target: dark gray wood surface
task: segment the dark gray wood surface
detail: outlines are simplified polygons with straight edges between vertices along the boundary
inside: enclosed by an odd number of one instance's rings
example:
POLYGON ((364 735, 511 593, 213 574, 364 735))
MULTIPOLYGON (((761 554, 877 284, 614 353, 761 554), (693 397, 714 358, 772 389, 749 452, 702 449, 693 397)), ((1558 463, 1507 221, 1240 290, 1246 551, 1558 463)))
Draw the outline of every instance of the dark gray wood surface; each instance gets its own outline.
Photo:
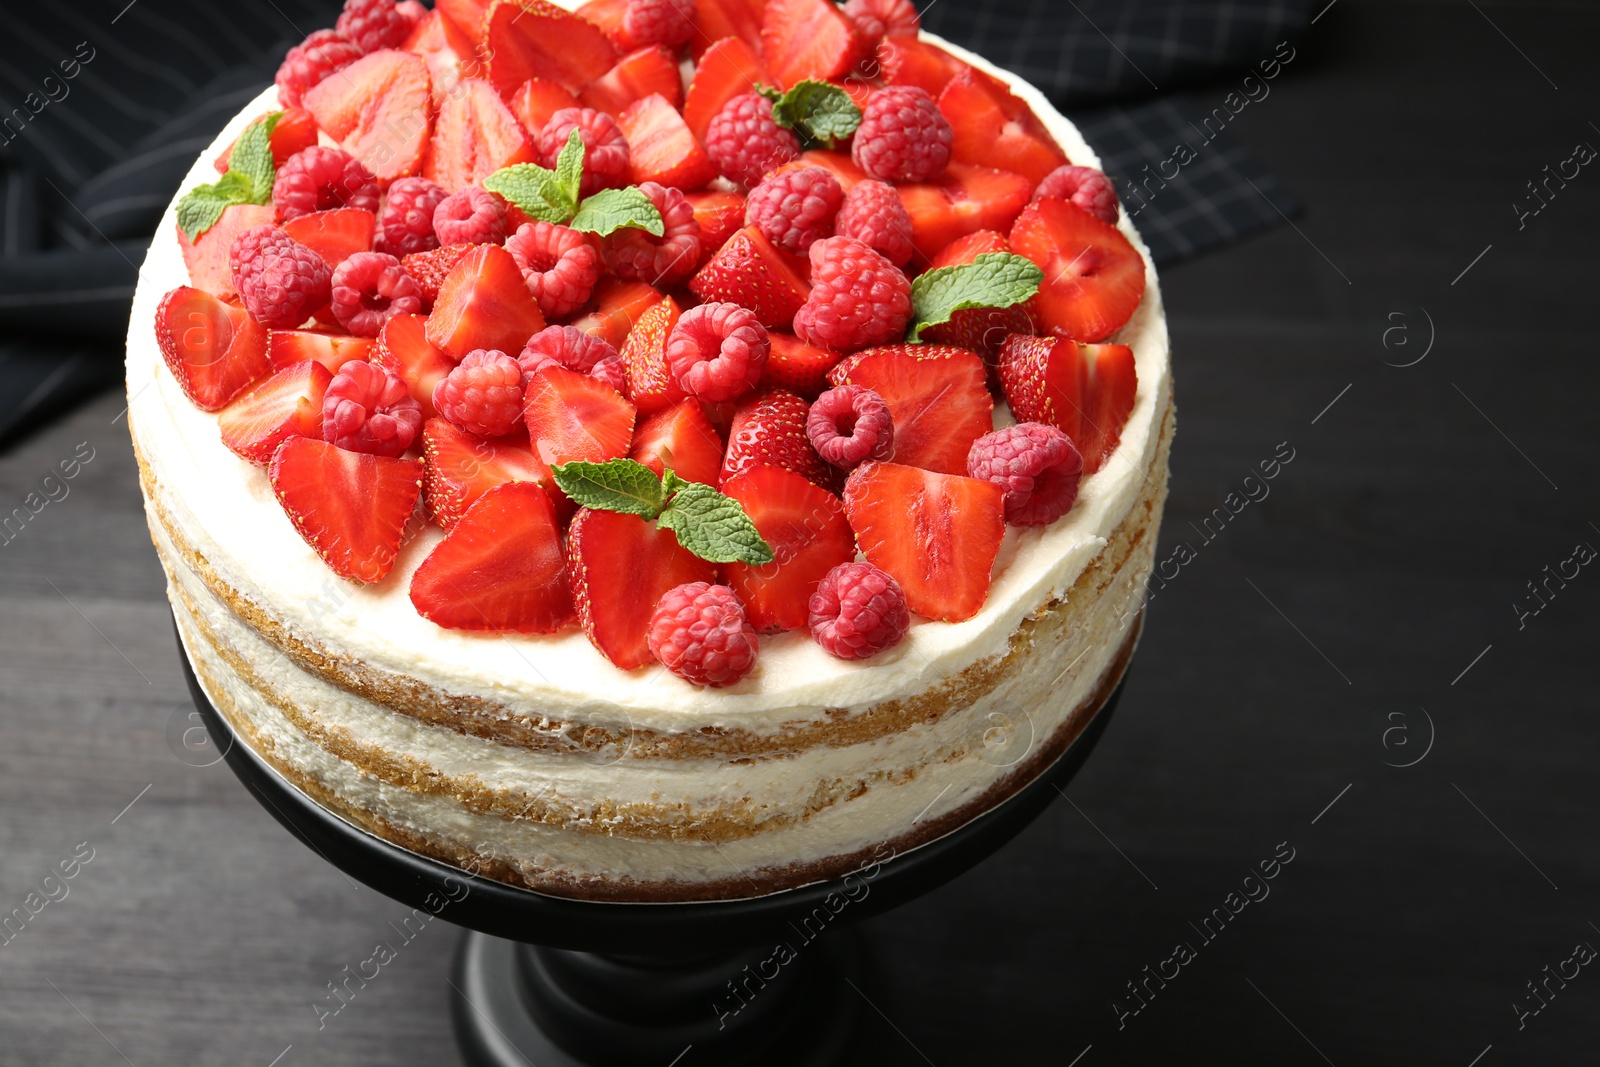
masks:
MULTIPOLYGON (((1584 566, 1533 615, 1529 589, 1586 543, 1598 547, 1595 300, 1600 171, 1587 166, 1520 228, 1513 204, 1581 141, 1600 147, 1596 93, 1600 10, 1581 5, 1335 3, 1317 23, 1292 68, 1232 126, 1310 207, 1296 225, 1164 273, 1181 411, 1163 555, 1187 541, 1195 555, 1157 595, 1118 719, 1064 800, 988 864, 934 895, 863 927, 876 969, 856 1063, 1113 1063, 1593 1063, 1600 1030, 1600 975, 1586 967, 1535 1002, 1527 990, 1600 935, 1600 791, 1594 771, 1598 571, 1584 566), (1196 528, 1283 441, 1294 453, 1269 490, 1210 536, 1196 528), (1192 927, 1225 902, 1285 841, 1295 857, 1210 941, 1192 927), (1138 1010, 1127 990, 1182 943, 1195 955, 1138 1010)), ((283 832, 224 769, 184 751, 188 707, 117 397, 108 395, 0 459, 0 510, 10 511, 79 448, 94 455, 0 554, 0 916, 52 899, 0 945, 0 1064, 340 1064, 452 1064, 443 975, 457 932, 441 923, 427 930, 321 1031, 311 1004, 344 966, 366 958, 405 909, 349 881, 283 832)))

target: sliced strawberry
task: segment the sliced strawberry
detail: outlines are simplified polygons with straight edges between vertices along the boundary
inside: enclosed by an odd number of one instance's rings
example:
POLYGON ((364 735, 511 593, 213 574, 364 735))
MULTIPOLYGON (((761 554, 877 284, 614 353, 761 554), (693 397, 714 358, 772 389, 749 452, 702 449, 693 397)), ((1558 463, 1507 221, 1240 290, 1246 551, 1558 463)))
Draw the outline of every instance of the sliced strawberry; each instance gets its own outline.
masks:
POLYGON ((435 111, 446 101, 464 79, 481 75, 482 67, 476 44, 476 37, 465 34, 439 10, 426 13, 403 46, 403 50, 421 56, 429 68, 431 96, 435 111))
MULTIPOLYGON (((315 117, 303 108, 288 108, 282 111, 269 137, 269 143, 275 168, 280 167, 294 154, 317 143, 318 135, 315 117)), ((229 168, 232 152, 237 139, 213 162, 218 173, 225 173, 229 168)))
POLYGON ((686 125, 671 101, 656 92, 630 104, 616 119, 630 148, 630 180, 634 184, 650 181, 687 191, 700 188, 716 177, 716 171, 698 140, 686 125))
POLYGON ((369 359, 375 345, 374 339, 330 333, 319 330, 273 330, 268 333, 267 351, 269 360, 274 370, 282 370, 304 361, 315 361, 334 374, 347 362, 369 359))
POLYGON ((853 21, 831 0, 767 0, 761 31, 763 56, 772 75, 785 89, 807 79, 828 80, 842 78, 869 54, 870 42, 860 34, 853 21))
POLYGON ((876 55, 879 74, 885 85, 908 85, 922 88, 937 100, 944 89, 954 76, 970 67, 941 48, 913 37, 887 37, 880 43, 876 55))
POLYGON ((431 308, 445 280, 460 261, 474 246, 466 244, 457 244, 408 255, 402 258, 402 269, 418 283, 422 290, 425 308, 431 308))
POLYGON ((910 610, 927 618, 958 623, 979 613, 987 596, 994 564, 1004 535, 1003 491, 997 483, 956 475, 936 473, 896 463, 867 462, 850 474, 844 492, 845 510, 864 558, 893 576, 903 588, 910 610))
POLYGON ((511 254, 497 244, 476 245, 457 262, 442 284, 427 322, 428 340, 458 361, 475 349, 497 350, 515 356, 532 335, 545 327, 545 321, 511 254))
POLYGON ((580 624, 593 645, 621 670, 633 670, 653 661, 647 639, 649 619, 662 595, 679 584, 715 580, 716 566, 683 549, 672 532, 658 527, 656 523, 634 515, 580 508, 570 527, 568 537, 568 572, 580 624))
POLYGON ((770 352, 762 373, 761 387, 773 387, 783 389, 812 400, 827 387, 827 374, 842 358, 840 354, 831 350, 810 345, 790 334, 774 331, 769 333, 770 352))
POLYGON ((810 293, 806 267, 801 261, 778 249, 754 226, 747 226, 734 233, 689 282, 689 289, 704 301, 732 301, 754 312, 768 329, 789 329, 796 313, 805 303, 810 293))
POLYGON ((1036 185, 1052 171, 1068 162, 1066 155, 1038 122, 1026 103, 1007 90, 1004 98, 999 98, 969 70, 954 76, 938 98, 939 107, 954 131, 951 159, 957 162, 993 167, 1020 174, 1036 185))
POLYGON ((781 390, 770 390, 745 396, 736 406, 728 437, 728 446, 719 479, 724 482, 746 469, 763 465, 780 467, 798 474, 820 487, 831 490, 837 486, 837 472, 820 457, 810 443, 805 430, 809 404, 800 396, 781 390))
POLYGON ((475 78, 462 80, 440 105, 423 167, 423 175, 451 192, 476 184, 488 175, 513 164, 536 161, 528 134, 489 82, 475 78))
POLYGON ((774 633, 806 627, 809 617, 809 599, 823 577, 836 565, 854 560, 856 549, 854 536, 839 498, 795 473, 772 466, 756 466, 727 479, 722 492, 739 502, 775 555, 772 563, 758 566, 734 562, 722 565, 722 576, 743 602, 751 625, 760 633, 774 633))
POLYGON ((155 333, 167 367, 190 400, 199 408, 212 412, 222 407, 249 386, 271 373, 272 368, 266 354, 267 330, 252 319, 242 308, 225 302, 201 290, 185 286, 170 291, 163 297, 156 314, 155 333))
POLYGON ((771 85, 772 79, 755 48, 738 37, 726 37, 713 42, 697 60, 695 71, 684 99, 682 112, 685 123, 698 139, 704 140, 710 122, 728 101, 736 96, 755 91, 756 84, 771 85))
POLYGON ((1095 218, 1067 200, 1045 196, 1026 207, 1010 232, 1011 249, 1039 264, 1045 275, 1037 300, 1037 313, 1043 327, 1059 335, 1087 342, 1105 340, 1129 320, 1142 299, 1146 282, 1144 260, 1119 229, 1095 218))
POLYGON ((929 183, 899 185, 897 190, 912 221, 914 246, 923 260, 930 260, 953 241, 979 230, 1008 231, 1028 202, 1033 186, 1026 178, 1012 172, 952 162, 943 175, 929 183))
POLYGON ((926 269, 931 270, 949 266, 971 264, 981 255, 1010 251, 1006 235, 994 230, 979 230, 953 241, 930 260, 926 269))
POLYGON ((299 216, 280 224, 283 230, 292 238, 321 256, 331 269, 337 267, 352 254, 371 250, 378 220, 372 212, 351 208, 336 208, 299 216))
POLYGON ((527 386, 524 414, 534 455, 551 467, 575 461, 600 462, 628 455, 637 411, 631 403, 599 379, 554 365, 546 365, 533 375, 527 386))
POLYGON ((619 56, 599 27, 545 0, 494 0, 488 10, 483 37, 488 77, 500 94, 507 95, 532 77, 551 79, 575 93, 610 70, 619 56))
POLYGON ((761 46, 761 30, 765 0, 702 0, 697 6, 696 31, 690 38, 690 51, 697 64, 701 62, 703 55, 716 42, 729 37, 739 38, 752 52, 759 53, 761 46))
POLYGON ((723 439, 707 417, 699 402, 691 398, 647 416, 638 424, 628 457, 649 467, 659 475, 670 467, 681 479, 715 486, 718 482, 724 449, 723 439))
POLYGON ((226 208, 215 224, 191 242, 179 228, 178 239, 192 285, 217 297, 235 296, 230 263, 230 249, 235 238, 244 231, 274 221, 274 208, 270 205, 233 205, 226 208))
POLYGON ((436 0, 435 7, 441 15, 461 36, 470 41, 481 41, 485 38, 489 8, 492 0, 436 0))
POLYGON ((1137 372, 1132 348, 1115 344, 1085 344, 1062 338, 1017 336, 1009 339, 1001 353, 999 375, 1012 411, 1019 420, 1042 422, 1058 427, 1070 437, 1083 456, 1085 475, 1098 471, 1120 441, 1120 436, 1133 407, 1137 391, 1137 372))
POLYGON ((571 505, 555 486, 548 467, 528 449, 519 445, 479 437, 458 429, 443 419, 433 418, 426 422, 423 429, 424 473, 423 498, 428 517, 448 531, 482 495, 496 486, 510 482, 536 482, 547 492, 556 506, 558 521, 567 518, 563 512, 571 505))
POLYGON ((672 296, 666 296, 654 307, 644 312, 630 331, 620 350, 626 372, 629 397, 638 410, 645 413, 660 411, 678 403, 687 396, 671 372, 665 353, 667 338, 683 312, 672 296))
POLYGON ((411 579, 409 597, 420 615, 447 629, 548 634, 564 627, 574 616, 559 525, 551 500, 542 488, 525 481, 494 486, 478 499, 420 565, 411 579))
POLYGON ((354 581, 377 582, 391 571, 420 490, 423 467, 421 460, 386 457, 346 450, 318 439, 296 435, 281 442, 269 465, 269 480, 282 507, 297 531, 338 576, 354 581))
POLYGON ((620 52, 632 51, 637 46, 634 38, 625 27, 627 9, 631 0, 589 0, 575 10, 577 15, 601 29, 613 46, 620 52))
POLYGON ((833 385, 854 384, 865 386, 881 395, 889 409, 893 427, 893 461, 951 475, 967 472, 967 455, 974 440, 993 430, 993 401, 987 389, 984 363, 977 353, 961 349, 923 344, 870 349, 850 356, 828 374, 833 385))
POLYGON ((279 371, 236 399, 219 413, 218 423, 223 443, 242 458, 262 466, 269 463, 278 445, 291 436, 321 437, 322 401, 332 374, 318 362, 302 362, 279 371))
POLYGON ((736 192, 709 190, 685 195, 692 206, 696 220, 701 228, 703 260, 709 260, 733 234, 743 227, 746 207, 746 197, 736 192))
POLYGON ((395 315, 384 323, 370 360, 383 366, 405 381, 410 396, 419 402, 425 417, 432 418, 436 413, 432 403, 433 392, 438 383, 455 368, 456 362, 429 342, 426 332, 427 320, 423 315, 395 315))
POLYGON ((319 127, 368 168, 384 185, 398 177, 419 174, 430 130, 431 79, 426 61, 415 54, 385 49, 368 54, 305 93, 303 104, 315 117, 319 127))
POLYGON ((672 52, 662 46, 645 46, 624 55, 611 70, 581 91, 578 96, 582 105, 618 116, 635 102, 653 94, 659 94, 677 108, 683 101, 683 84, 678 62, 672 52))
POLYGON ((531 137, 537 137, 556 111, 580 106, 577 96, 556 82, 540 78, 531 78, 516 89, 509 98, 508 104, 512 113, 531 137))
POLYGON ((645 312, 661 302, 662 294, 645 282, 623 280, 607 275, 598 283, 592 295, 594 309, 573 321, 572 325, 586 333, 602 338, 614 347, 620 348, 639 319, 645 312))

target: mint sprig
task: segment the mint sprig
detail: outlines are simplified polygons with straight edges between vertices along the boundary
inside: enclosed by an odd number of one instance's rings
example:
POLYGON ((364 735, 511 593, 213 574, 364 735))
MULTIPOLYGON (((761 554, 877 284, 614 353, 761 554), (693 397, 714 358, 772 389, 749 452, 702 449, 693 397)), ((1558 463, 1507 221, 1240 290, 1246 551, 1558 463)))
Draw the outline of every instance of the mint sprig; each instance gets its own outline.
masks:
POLYGON ((571 228, 606 236, 621 228, 638 228, 658 237, 665 235, 664 221, 658 209, 636 186, 618 189, 604 189, 583 200, 568 223, 571 228))
POLYGON ((980 254, 973 263, 939 268, 920 275, 912 281, 912 299, 914 310, 906 341, 919 342, 922 329, 948 322, 957 311, 972 308, 1007 308, 1026 301, 1037 293, 1043 280, 1043 271, 1028 258, 1008 252, 980 254))
POLYGON ((717 563, 741 562, 753 565, 770 564, 776 557, 738 501, 726 496, 710 486, 681 479, 670 468, 659 478, 650 468, 633 460, 616 459, 601 463, 577 461, 552 467, 556 482, 561 491, 581 506, 618 512, 655 520, 662 528, 671 530, 682 547, 702 559, 717 563))
POLYGON ((487 176, 482 183, 485 188, 500 195, 532 218, 606 236, 623 227, 641 228, 656 236, 664 235, 664 222, 659 211, 637 187, 603 190, 579 200, 586 151, 579 129, 574 128, 559 155, 554 170, 533 164, 515 164, 487 176))
POLYGON ((236 205, 263 205, 270 203, 276 172, 271 149, 270 137, 283 113, 274 111, 248 126, 235 143, 229 157, 229 168, 218 181, 196 187, 180 200, 176 213, 179 227, 191 242, 215 225, 227 208, 236 205))
POLYGON ((758 87, 758 91, 773 101, 772 116, 779 125, 794 132, 801 139, 803 149, 836 148, 855 134, 862 120, 862 112, 847 92, 838 86, 818 80, 802 80, 780 95, 774 90, 758 87))

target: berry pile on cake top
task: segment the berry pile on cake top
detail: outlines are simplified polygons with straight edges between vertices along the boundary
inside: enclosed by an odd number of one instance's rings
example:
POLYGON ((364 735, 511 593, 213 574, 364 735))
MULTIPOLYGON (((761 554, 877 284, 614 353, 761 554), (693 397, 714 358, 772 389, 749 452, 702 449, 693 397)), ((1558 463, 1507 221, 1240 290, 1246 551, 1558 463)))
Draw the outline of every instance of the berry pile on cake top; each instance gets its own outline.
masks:
POLYGON ((409 532, 429 520, 447 532, 409 582, 416 611, 444 628, 547 634, 575 624, 620 669, 658 661, 694 685, 732 685, 756 665, 760 635, 804 628, 833 656, 863 660, 899 643, 911 619, 965 621, 983 608, 1005 527, 1054 523, 1115 449, 1138 389, 1132 350, 1110 341, 1140 304, 1145 263, 1115 225, 1120 207, 1104 174, 1071 164, 1039 119, 1005 84, 922 39, 910 0, 593 0, 573 14, 541 0, 348 0, 337 24, 290 50, 276 78, 283 110, 256 119, 217 162, 218 180, 187 192, 176 213, 191 284, 166 294, 154 325, 167 367, 193 403, 217 414, 223 444, 264 471, 288 519, 335 573, 354 582, 383 581, 409 532), (1021 423, 995 430, 996 396, 1021 423))

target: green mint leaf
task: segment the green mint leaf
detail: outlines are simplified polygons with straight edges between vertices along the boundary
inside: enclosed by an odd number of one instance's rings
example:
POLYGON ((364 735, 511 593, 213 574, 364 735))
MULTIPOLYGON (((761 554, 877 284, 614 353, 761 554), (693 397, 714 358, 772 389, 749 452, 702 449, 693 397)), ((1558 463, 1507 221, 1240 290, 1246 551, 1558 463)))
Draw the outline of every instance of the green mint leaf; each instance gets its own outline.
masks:
POLYGON ((581 506, 636 515, 649 519, 657 517, 665 506, 667 496, 661 480, 649 467, 629 459, 616 459, 601 463, 577 461, 552 467, 557 486, 569 497, 581 506))
POLYGON ((558 155, 555 170, 556 181, 565 202, 577 206, 579 202, 579 196, 586 150, 579 128, 574 127, 569 134, 569 139, 558 155))
POLYGON ((773 118, 778 124, 797 133, 804 148, 835 148, 852 136, 860 125, 862 113, 845 89, 822 81, 805 80, 796 84, 773 103, 773 118))
POLYGON ((739 562, 755 565, 771 563, 775 558, 772 550, 738 502, 707 485, 696 483, 682 483, 657 521, 661 526, 672 530, 683 548, 705 560, 718 563, 739 562))
POLYGON ((578 207, 569 224, 572 228, 605 236, 625 227, 642 229, 657 237, 664 236, 664 222, 658 210, 637 187, 619 189, 604 189, 585 199, 578 207))
POLYGON ((277 112, 253 123, 241 134, 229 157, 229 174, 238 174, 248 185, 251 204, 270 204, 276 171, 271 150, 270 136, 283 112, 277 112))
POLYGON ((532 218, 551 223, 565 223, 572 215, 577 206, 575 195, 569 197, 559 173, 533 164, 522 163, 504 168, 484 178, 482 184, 485 189, 499 194, 532 218))
POLYGON ((758 82, 754 84, 755 92, 765 98, 775 103, 781 99, 785 93, 780 89, 770 87, 758 82))
POLYGON ((214 186, 202 186, 185 195, 179 203, 177 210, 177 221, 180 229, 191 243, 217 223, 224 211, 232 202, 217 194, 214 186))
POLYGON ((919 342, 921 329, 949 322, 955 312, 970 308, 1006 308, 1024 302, 1036 294, 1043 280, 1043 270, 1026 258, 1006 251, 979 255, 973 263, 940 268, 921 274, 912 283, 913 318, 907 341, 919 342))

